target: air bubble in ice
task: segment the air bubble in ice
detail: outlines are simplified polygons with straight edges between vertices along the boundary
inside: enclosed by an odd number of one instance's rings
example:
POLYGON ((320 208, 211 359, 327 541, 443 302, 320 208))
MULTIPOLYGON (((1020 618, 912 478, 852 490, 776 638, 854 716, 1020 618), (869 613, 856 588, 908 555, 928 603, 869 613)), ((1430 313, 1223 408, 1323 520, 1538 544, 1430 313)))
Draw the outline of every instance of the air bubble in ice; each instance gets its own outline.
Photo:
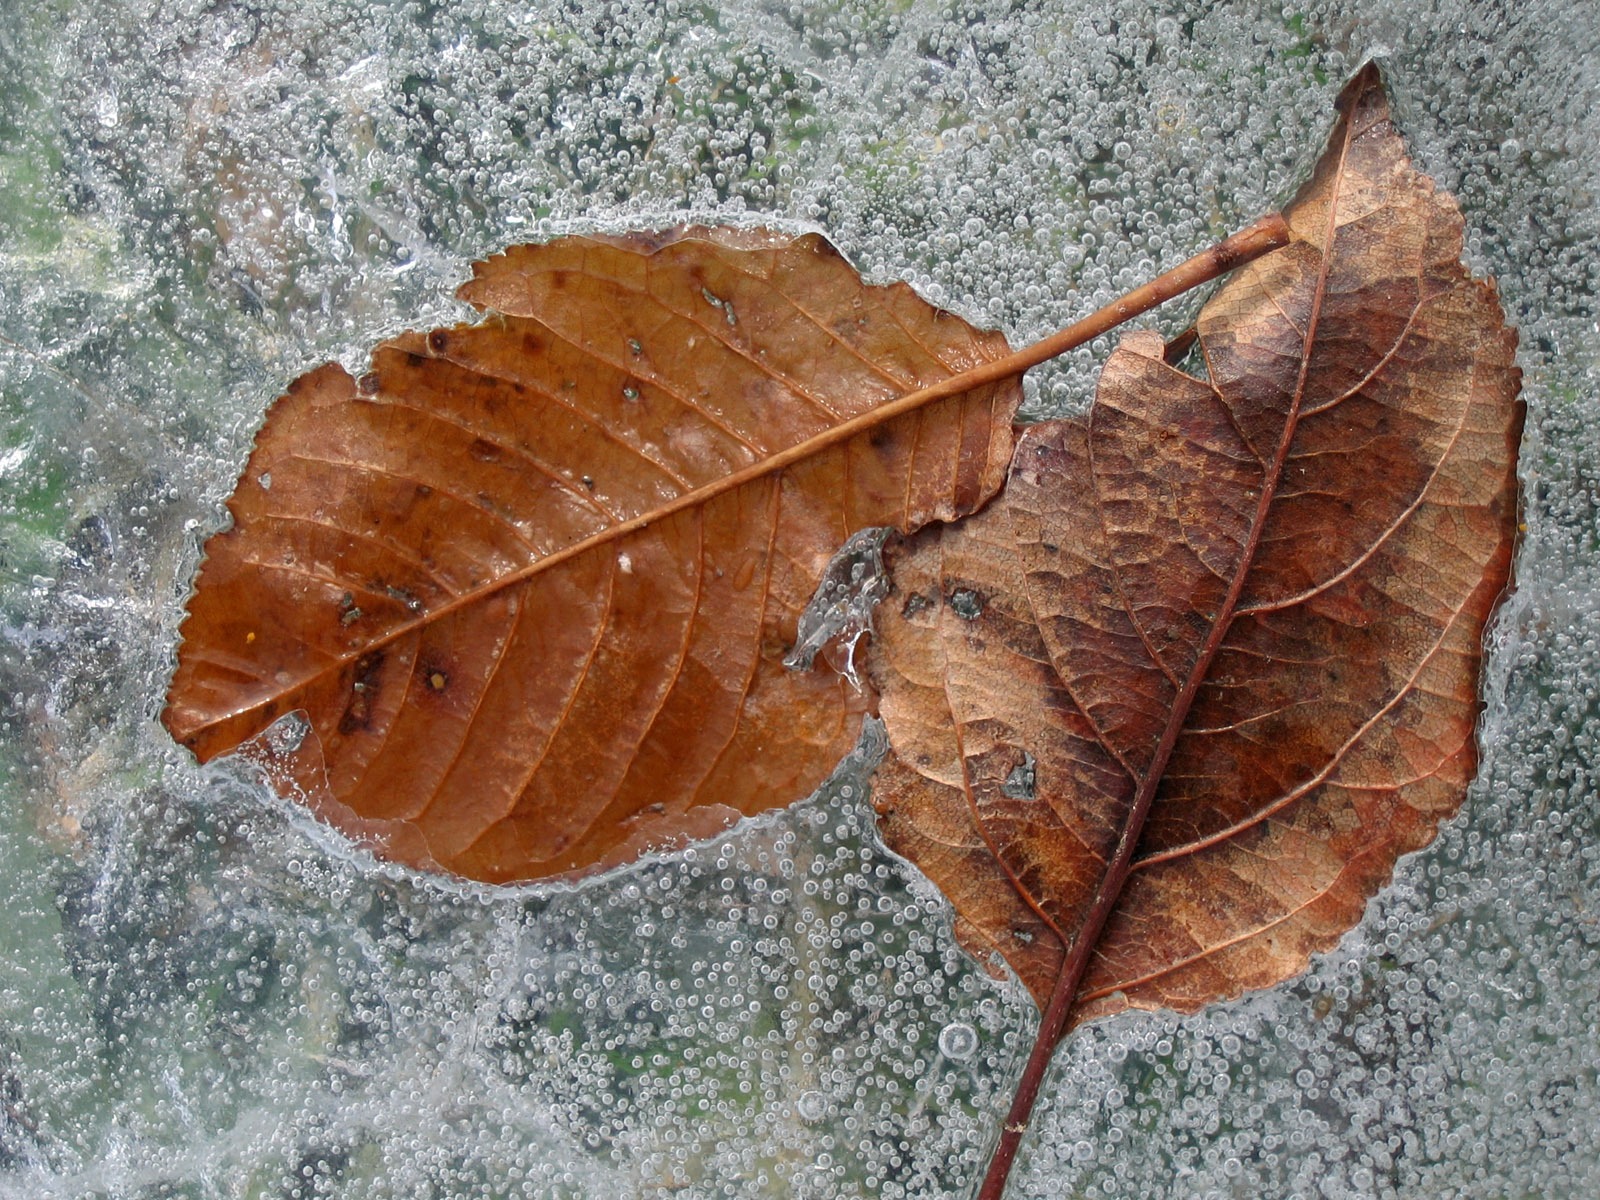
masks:
POLYGON ((310 730, 310 724, 303 713, 296 711, 284 715, 267 728, 263 736, 267 746, 273 754, 283 756, 298 752, 310 730))
POLYGON ((809 1122, 820 1122, 828 1113, 830 1106, 826 1097, 818 1090, 809 1090, 802 1093, 796 1101, 796 1111, 802 1120, 809 1122))
POLYGON ((964 1022, 952 1022, 941 1029, 938 1038, 938 1046, 941 1054, 954 1061, 963 1062, 972 1058, 976 1053, 980 1043, 978 1033, 972 1025, 964 1022))

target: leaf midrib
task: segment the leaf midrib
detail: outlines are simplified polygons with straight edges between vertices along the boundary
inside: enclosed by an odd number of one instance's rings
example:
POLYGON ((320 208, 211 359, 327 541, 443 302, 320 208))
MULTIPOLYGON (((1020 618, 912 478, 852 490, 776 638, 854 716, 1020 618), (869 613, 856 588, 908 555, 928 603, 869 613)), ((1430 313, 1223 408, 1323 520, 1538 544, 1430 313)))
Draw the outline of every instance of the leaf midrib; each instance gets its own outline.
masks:
POLYGON ((1330 185, 1328 219, 1310 311, 1302 340, 1301 363, 1279 444, 1269 463, 1236 573, 1203 645, 1174 702, 1156 749, 1138 784, 1111 857, 1084 918, 1066 949, 1061 972, 1040 1028, 1040 1041, 1055 1045, 1077 1000, 1077 992, 1091 954, 1116 904, 1131 868, 1146 817, 1196 696, 1225 637, 1251 571, 1297 427, 1333 255, 1342 184, 1355 132, 1353 114, 1346 124, 1335 176, 1330 185))
POLYGON ((686 510, 703 506, 723 495, 790 468, 897 417, 937 400, 950 398, 1020 373, 1017 363, 1031 347, 894 399, 737 471, 682 494, 646 512, 615 523, 494 580, 459 595, 353 648, 333 656, 320 668, 276 689, 270 696, 194 726, 183 733, 189 739, 222 722, 235 719, 316 682, 452 614, 526 582, 570 560, 612 544, 686 510))

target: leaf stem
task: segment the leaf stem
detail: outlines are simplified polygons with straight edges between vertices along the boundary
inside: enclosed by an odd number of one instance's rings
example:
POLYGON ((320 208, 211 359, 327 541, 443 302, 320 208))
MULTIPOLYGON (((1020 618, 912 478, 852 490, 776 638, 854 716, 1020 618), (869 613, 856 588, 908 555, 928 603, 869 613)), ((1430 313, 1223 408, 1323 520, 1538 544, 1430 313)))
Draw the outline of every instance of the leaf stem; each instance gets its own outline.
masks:
MULTIPOLYGON (((1289 243, 1290 231, 1281 214, 1272 212, 1087 317, 1000 360, 950 378, 938 388, 1002 367, 996 374, 966 383, 960 391, 1023 371, 1070 351, 1136 316, 1289 243)), ((901 403, 920 393, 914 393, 895 403, 901 403)))

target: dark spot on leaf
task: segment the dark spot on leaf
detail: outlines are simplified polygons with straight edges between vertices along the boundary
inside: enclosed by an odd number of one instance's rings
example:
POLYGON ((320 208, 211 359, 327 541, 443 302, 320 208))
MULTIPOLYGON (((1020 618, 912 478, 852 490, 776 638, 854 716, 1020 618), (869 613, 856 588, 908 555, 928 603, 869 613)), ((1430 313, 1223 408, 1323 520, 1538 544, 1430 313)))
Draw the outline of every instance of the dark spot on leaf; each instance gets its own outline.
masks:
POLYGON ((356 383, 356 389, 359 395, 370 397, 376 395, 380 386, 380 378, 376 371, 369 371, 360 376, 356 383))
POLYGON ((950 593, 948 602, 951 609, 961 619, 970 621, 976 619, 983 613, 986 601, 975 589, 959 588, 950 593))
POLYGON ((1036 795, 1036 765, 1034 757, 1024 750, 1022 761, 1015 765, 1002 785, 1001 793, 1008 798, 1023 800, 1034 800, 1036 795))
POLYGON ((446 352, 448 345, 448 337, 445 331, 437 329, 429 333, 427 341, 430 349, 435 355, 442 355, 446 352))
POLYGON ((420 612, 423 607, 421 600, 413 593, 404 588, 387 585, 381 585, 374 590, 380 590, 391 598, 399 602, 412 612, 420 612))
POLYGON ((348 735, 367 729, 370 723, 372 705, 379 687, 385 655, 383 651, 378 651, 361 658, 356 664, 351 687, 351 697, 338 724, 339 733, 348 735))

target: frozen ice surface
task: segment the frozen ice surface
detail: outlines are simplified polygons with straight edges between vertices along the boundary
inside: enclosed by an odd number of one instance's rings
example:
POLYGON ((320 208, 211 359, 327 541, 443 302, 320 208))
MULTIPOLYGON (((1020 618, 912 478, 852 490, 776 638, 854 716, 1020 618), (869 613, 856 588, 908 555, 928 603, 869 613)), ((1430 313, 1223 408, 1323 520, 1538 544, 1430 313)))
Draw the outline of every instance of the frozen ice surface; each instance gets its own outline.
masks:
MULTIPOLYGON (((1298 982, 1189 1018, 1129 1016, 1080 1033, 1059 1055, 1013 1196, 1579 1196, 1600 1187, 1600 367, 1597 356, 1600 16, 1571 0, 1327 0, 1306 7, 1248 2, 745 3, 61 0, 9 6, 0 24, 0 770, 0 1195, 22 1197, 953 1197, 969 1194, 1033 1028, 1032 1008, 953 949, 942 902, 874 845, 860 779, 702 848, 567 891, 492 894, 386 870, 242 777, 194 767, 156 723, 199 538, 215 524, 266 404, 301 369, 455 314, 448 292, 476 256, 573 227, 735 218, 822 229, 873 277, 910 279, 936 301, 1024 340, 1053 328, 1282 200, 1322 145, 1338 85, 1366 54, 1384 55, 1400 120, 1421 162, 1462 198, 1473 265, 1495 275, 1521 336, 1529 417, 1518 588, 1492 635, 1481 781, 1434 847, 1408 860, 1358 929, 1298 982)), ((1083 405, 1101 346, 1038 375, 1033 412, 1083 405)))

